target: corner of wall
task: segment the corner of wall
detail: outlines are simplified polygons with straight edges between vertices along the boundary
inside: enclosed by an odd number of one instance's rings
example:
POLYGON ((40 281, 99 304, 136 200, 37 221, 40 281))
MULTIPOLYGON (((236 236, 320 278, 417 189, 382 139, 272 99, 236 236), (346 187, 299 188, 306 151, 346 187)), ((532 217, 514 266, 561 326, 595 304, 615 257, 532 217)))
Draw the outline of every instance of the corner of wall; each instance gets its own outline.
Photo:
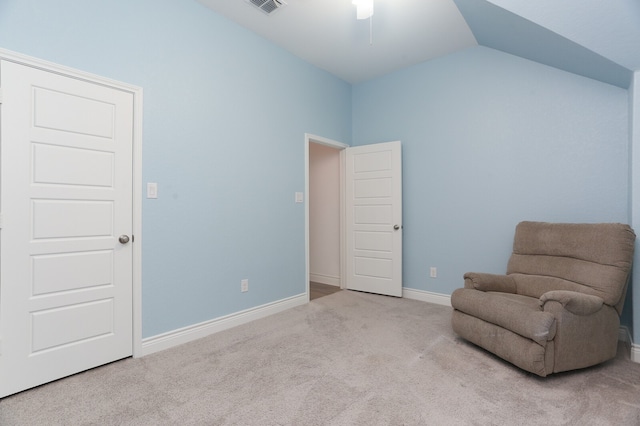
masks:
MULTIPOLYGON (((633 228, 640 232, 640 71, 635 71, 628 91, 629 101, 629 191, 628 200, 629 222, 633 228)), ((640 362, 640 346, 634 345, 633 341, 640 342, 640 249, 636 246, 634 261, 635 267, 632 273, 630 292, 631 300, 630 341, 632 349, 632 361, 635 357, 636 362, 640 362)))

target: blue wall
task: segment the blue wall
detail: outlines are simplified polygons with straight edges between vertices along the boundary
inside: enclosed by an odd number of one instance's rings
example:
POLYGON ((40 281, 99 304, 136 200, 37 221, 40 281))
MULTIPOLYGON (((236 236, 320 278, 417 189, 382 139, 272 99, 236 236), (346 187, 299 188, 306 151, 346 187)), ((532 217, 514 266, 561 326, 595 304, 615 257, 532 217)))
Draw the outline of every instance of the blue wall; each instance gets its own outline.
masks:
POLYGON ((143 200, 143 337, 147 337, 305 292, 304 204, 294 204, 294 192, 304 190, 304 132, 349 142, 351 134, 351 86, 297 58, 193 1, 175 0, 55 0, 2 0, 0 7, 0 47, 140 86, 144 89, 143 181, 159 182, 159 200, 143 200), (240 279, 250 279, 250 292, 240 294, 240 279))
POLYGON ((628 222, 629 136, 627 91, 616 87, 483 47, 476 47, 353 86, 353 145, 400 139, 403 145, 404 286, 448 295, 462 284, 465 271, 504 273, 511 248, 515 224, 522 220, 586 222, 628 222), (438 278, 429 278, 429 266, 438 267, 438 278))

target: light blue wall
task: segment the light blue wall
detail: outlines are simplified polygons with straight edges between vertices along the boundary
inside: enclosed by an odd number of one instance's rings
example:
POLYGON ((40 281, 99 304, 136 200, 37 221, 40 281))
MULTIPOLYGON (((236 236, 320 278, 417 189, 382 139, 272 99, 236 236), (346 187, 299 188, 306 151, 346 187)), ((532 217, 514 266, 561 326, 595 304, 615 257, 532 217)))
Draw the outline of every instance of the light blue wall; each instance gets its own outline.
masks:
MULTIPOLYGON (((488 47, 525 58, 579 75, 609 83, 625 89, 629 87, 633 72, 618 63, 614 62, 610 56, 605 57, 590 49, 591 44, 578 44, 575 38, 567 38, 550 28, 542 26, 534 19, 530 20, 530 12, 525 11, 523 15, 515 14, 509 9, 526 9, 514 4, 514 0, 508 0, 505 5, 498 6, 489 0, 454 0, 472 31, 479 45, 488 47)), ((635 56, 635 38, 621 39, 608 32, 609 27, 603 23, 603 15, 612 15, 594 13, 594 8, 585 8, 585 13, 581 15, 575 11, 569 15, 569 19, 581 23, 590 22, 590 18, 597 17, 597 25, 594 21, 586 27, 587 32, 595 34, 608 45, 619 44, 628 44, 629 48, 624 50, 628 56, 635 56), (606 32, 597 29, 607 28, 606 32)), ((554 15, 566 6, 543 7, 536 0, 535 7, 540 10, 544 10, 549 15, 554 15)), ((622 34, 633 34, 635 30, 629 33, 625 24, 621 29, 622 34)), ((610 6, 603 4, 603 9, 612 10, 610 6)), ((563 29, 571 26, 564 23, 563 29)))
POLYGON ((515 224, 522 220, 587 222, 628 222, 628 99, 626 90, 487 48, 477 47, 428 62, 353 87, 353 144, 358 145, 398 139, 403 143, 404 287, 448 294, 463 284, 462 275, 467 271, 504 273, 511 248, 515 224), (429 278, 429 266, 438 267, 438 278, 429 278))
POLYGON ((533 2, 529 0, 487 0, 492 3, 508 10, 526 19, 542 25, 549 30, 568 38, 593 51, 603 55, 621 65, 631 70, 640 69, 640 57, 636 40, 640 40, 640 3, 636 0, 618 0, 611 2, 589 2, 587 6, 583 0, 537 0, 533 2))
POLYGON ((143 337, 147 337, 305 292, 304 204, 294 204, 294 192, 304 190, 304 132, 349 142, 351 134, 351 86, 296 57, 190 0, 1 0, 0 5, 0 47, 140 86, 144 89, 143 181, 159 182, 159 200, 143 200, 143 337), (250 292, 240 294, 240 279, 250 279, 250 292))

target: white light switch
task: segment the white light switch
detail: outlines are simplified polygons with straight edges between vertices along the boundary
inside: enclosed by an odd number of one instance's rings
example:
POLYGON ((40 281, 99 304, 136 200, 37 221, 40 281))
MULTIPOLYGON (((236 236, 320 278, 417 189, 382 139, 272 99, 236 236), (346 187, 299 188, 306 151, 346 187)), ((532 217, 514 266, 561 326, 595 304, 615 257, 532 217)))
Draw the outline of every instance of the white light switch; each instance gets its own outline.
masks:
POLYGON ((158 190, 157 183, 153 183, 149 182, 151 183, 147 183, 147 198, 150 199, 154 199, 158 198, 158 190))
POLYGON ((295 195, 295 203, 303 203, 304 201, 304 196, 303 192, 296 192, 295 195))

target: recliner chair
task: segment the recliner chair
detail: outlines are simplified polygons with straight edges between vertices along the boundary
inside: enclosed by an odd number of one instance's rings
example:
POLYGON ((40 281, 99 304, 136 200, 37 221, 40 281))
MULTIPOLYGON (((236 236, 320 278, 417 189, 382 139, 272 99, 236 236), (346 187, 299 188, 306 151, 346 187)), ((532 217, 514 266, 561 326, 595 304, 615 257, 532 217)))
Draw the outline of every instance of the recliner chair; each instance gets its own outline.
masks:
POLYGON ((508 263, 506 275, 467 272, 464 276, 464 288, 455 290, 451 297, 453 330, 462 337, 525 370, 543 377, 549 374, 591 366, 616 357, 619 329, 619 317, 622 311, 633 257, 635 234, 628 225, 607 223, 599 224, 566 224, 535 222, 522 222, 516 226, 513 251, 508 263))

